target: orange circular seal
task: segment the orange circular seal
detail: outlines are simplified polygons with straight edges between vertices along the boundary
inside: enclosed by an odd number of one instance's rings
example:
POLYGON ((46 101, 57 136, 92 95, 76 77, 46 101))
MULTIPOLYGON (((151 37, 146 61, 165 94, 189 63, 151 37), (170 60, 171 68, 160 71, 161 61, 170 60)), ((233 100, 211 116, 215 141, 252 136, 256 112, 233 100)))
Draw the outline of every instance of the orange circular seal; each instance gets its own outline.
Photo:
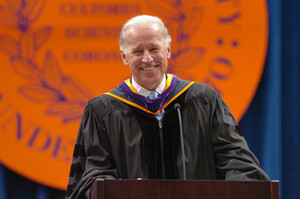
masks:
POLYGON ((266 54, 268 29, 266 1, 249 1, 231 0, 197 1, 193 0, 181 1, 132 0, 124 1, 96 1, 92 0, 78 1, 45 1, 8 1, 0 0, 0 61, 1 67, 0 80, 0 160, 4 165, 22 175, 42 184, 60 189, 66 189, 73 150, 82 112, 88 100, 113 88, 131 75, 129 68, 122 64, 118 44, 119 33, 122 26, 129 18, 143 13, 159 16, 165 23, 172 37, 172 56, 167 71, 183 79, 206 83, 212 87, 225 99, 237 120, 241 118, 252 99, 262 74, 266 54))

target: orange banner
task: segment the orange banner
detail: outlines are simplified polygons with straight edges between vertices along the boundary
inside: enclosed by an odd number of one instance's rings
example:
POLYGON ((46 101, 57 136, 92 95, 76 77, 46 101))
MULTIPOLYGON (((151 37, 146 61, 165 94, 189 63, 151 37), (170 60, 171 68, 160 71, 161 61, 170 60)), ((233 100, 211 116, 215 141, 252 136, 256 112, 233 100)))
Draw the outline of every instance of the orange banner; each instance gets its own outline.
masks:
POLYGON ((45 185, 60 189, 66 189, 73 150, 82 112, 88 100, 112 89, 131 75, 129 68, 122 64, 118 43, 120 29, 127 19, 139 14, 156 15, 164 21, 172 38, 171 49, 172 54, 167 73, 172 73, 183 79, 205 83, 211 86, 225 99, 237 120, 241 118, 252 100, 262 74, 267 47, 268 31, 267 6, 265 1, 221 0, 198 1, 194 0, 178 1, 138 0, 116 1, 92 0, 62 0, 58 1, 42 0, 0 0, 0 64, 1 68, 0 103, 0 160, 7 167, 28 178, 45 185))

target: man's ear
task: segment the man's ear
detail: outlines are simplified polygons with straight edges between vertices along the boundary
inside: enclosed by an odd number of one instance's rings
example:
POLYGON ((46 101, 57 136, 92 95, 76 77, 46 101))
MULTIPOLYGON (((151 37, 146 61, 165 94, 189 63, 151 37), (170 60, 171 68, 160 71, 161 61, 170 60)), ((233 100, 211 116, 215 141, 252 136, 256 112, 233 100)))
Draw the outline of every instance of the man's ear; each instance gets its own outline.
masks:
POLYGON ((167 50, 167 58, 171 58, 171 49, 170 46, 167 50))
POLYGON ((121 51, 121 56, 124 64, 127 65, 129 64, 127 58, 126 54, 122 52, 121 51))

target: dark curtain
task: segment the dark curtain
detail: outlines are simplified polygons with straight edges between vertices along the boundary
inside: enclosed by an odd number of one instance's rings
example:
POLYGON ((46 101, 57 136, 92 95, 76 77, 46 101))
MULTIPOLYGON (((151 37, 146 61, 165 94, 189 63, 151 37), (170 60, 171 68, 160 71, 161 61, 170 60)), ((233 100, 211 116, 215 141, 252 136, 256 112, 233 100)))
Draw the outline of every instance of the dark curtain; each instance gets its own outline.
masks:
MULTIPOLYGON (((280 194, 282 199, 295 199, 300 197, 300 183, 297 182, 300 177, 300 106, 298 102, 300 89, 299 65, 300 61, 300 4, 299 0, 268 0, 269 16, 269 37, 268 52, 263 75, 259 86, 255 96, 252 102, 240 123, 241 128, 250 147, 260 160, 262 168, 266 171, 272 180, 280 180, 280 194)), ((41 199, 60 199, 64 198, 64 191, 56 190, 37 184, 20 176, 0 165, 0 199, 34 198, 41 199)))
POLYGON ((259 87, 253 100, 248 110, 240 122, 240 125, 248 142, 249 146, 258 157, 264 170, 266 171, 272 180, 280 180, 280 195, 282 199, 295 199, 300 197, 300 183, 296 181, 300 178, 300 109, 299 101, 300 83, 299 71, 300 63, 300 4, 299 0, 291 0, 287 1, 281 0, 268 0, 269 14, 269 39, 268 52, 264 72, 259 87))

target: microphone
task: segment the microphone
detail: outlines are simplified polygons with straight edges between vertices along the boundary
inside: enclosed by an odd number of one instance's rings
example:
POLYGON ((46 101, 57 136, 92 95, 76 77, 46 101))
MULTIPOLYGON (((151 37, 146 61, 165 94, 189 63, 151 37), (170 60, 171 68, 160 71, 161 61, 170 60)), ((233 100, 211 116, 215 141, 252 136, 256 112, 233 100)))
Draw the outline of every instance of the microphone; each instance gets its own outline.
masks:
POLYGON ((183 135, 183 129, 182 125, 181 110, 180 112, 181 107, 180 107, 179 103, 175 103, 174 105, 174 109, 177 110, 179 122, 180 136, 180 142, 182 155, 183 173, 183 180, 186 180, 186 173, 185 156, 184 142, 183 135))

